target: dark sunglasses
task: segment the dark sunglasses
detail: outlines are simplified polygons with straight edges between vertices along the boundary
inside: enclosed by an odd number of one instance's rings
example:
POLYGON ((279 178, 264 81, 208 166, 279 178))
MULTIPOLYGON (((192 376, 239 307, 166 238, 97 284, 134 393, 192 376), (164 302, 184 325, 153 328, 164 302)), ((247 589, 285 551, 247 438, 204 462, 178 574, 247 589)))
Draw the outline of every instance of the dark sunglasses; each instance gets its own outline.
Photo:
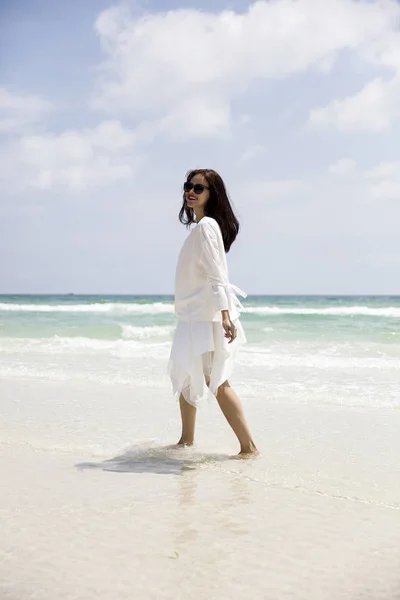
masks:
POLYGON ((185 192, 190 192, 193 188, 194 193, 198 195, 202 193, 205 189, 209 189, 208 187, 201 184, 194 184, 190 181, 186 181, 183 186, 185 192))

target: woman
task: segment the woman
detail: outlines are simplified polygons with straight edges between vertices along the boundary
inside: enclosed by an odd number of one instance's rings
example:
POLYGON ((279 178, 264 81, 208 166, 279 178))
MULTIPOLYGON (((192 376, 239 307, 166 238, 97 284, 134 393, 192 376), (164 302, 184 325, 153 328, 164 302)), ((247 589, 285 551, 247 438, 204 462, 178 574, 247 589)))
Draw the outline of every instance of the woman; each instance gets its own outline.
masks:
POLYGON ((226 256, 239 231, 239 224, 231 207, 223 181, 216 171, 205 169, 198 169, 190 172, 184 185, 183 203, 179 215, 180 221, 189 227, 193 223, 197 224, 184 242, 178 260, 175 283, 175 311, 178 321, 172 346, 169 368, 174 393, 179 394, 182 428, 182 433, 178 446, 193 446, 197 405, 208 387, 210 396, 216 398, 222 411, 240 442, 240 455, 252 455, 258 452, 248 428, 240 401, 228 382, 233 369, 234 358, 239 345, 247 341, 239 320, 240 312, 243 308, 234 292, 244 297, 245 293, 229 283, 226 256))

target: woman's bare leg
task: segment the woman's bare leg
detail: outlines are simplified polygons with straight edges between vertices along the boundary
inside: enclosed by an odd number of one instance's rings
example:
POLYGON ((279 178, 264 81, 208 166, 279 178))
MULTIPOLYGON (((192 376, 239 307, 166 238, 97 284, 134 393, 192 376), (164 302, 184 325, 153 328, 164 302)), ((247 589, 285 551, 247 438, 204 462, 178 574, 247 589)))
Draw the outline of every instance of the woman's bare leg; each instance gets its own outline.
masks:
POLYGON ((193 445, 194 441, 195 426, 197 409, 186 401, 182 394, 181 394, 179 399, 182 425, 182 434, 180 439, 177 445, 188 446, 193 445))
POLYGON ((252 438, 246 421, 241 403, 238 397, 227 381, 218 388, 217 399, 220 407, 225 417, 232 428, 238 439, 240 444, 240 454, 257 454, 258 451, 252 438))

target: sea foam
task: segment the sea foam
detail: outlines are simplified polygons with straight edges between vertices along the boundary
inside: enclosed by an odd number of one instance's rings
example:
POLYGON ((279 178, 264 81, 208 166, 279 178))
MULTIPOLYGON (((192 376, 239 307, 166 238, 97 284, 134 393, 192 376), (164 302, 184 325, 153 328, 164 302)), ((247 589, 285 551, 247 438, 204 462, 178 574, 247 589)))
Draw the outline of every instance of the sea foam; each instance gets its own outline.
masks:
POLYGON ((245 312, 258 315, 296 315, 347 316, 354 316, 352 315, 362 316, 396 318, 400 318, 400 308, 394 307, 371 308, 366 306, 357 306, 317 308, 307 308, 263 306, 254 307, 250 306, 246 308, 245 312))
POLYGON ((158 302, 160 303, 149 303, 145 304, 131 303, 103 303, 81 304, 62 304, 54 305, 22 304, 0 303, 0 312, 43 312, 47 313, 51 312, 74 313, 97 313, 128 314, 169 314, 174 312, 174 304, 158 302))
MULTIPOLYGON (((27 312, 50 313, 92 313, 120 315, 174 314, 174 305, 170 303, 157 303, 102 303, 80 304, 57 304, 53 305, 0 303, 0 312, 27 312)), ((312 315, 331 316, 356 316, 400 318, 400 307, 371 307, 359 305, 336 307, 289 307, 267 306, 245 306, 245 313, 260 315, 269 315, 273 316, 286 315, 312 315)))

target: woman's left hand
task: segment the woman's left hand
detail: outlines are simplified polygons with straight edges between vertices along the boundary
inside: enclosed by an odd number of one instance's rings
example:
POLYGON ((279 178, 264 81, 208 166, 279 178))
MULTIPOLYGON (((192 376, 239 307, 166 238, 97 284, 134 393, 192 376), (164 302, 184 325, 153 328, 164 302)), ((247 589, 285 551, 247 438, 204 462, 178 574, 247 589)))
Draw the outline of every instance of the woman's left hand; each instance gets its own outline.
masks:
POLYGON ((237 336, 237 330, 236 328, 229 317, 224 317, 222 321, 222 326, 225 332, 225 338, 229 338, 229 344, 235 340, 237 336))

